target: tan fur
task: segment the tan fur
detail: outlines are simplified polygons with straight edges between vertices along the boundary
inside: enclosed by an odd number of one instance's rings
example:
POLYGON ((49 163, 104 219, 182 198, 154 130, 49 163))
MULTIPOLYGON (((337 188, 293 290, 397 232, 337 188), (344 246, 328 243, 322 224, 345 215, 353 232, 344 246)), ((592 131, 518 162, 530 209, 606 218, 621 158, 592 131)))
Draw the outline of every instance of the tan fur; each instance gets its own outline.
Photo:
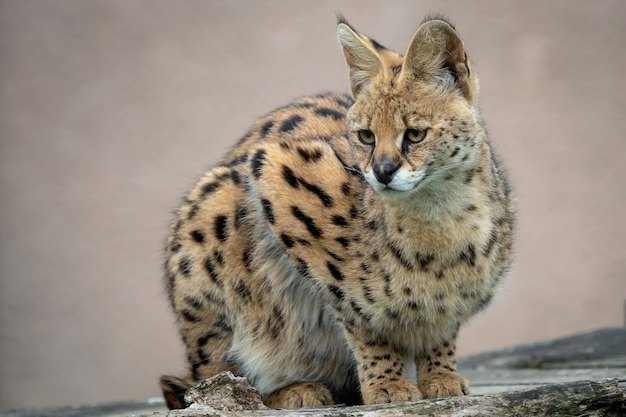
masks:
POLYGON ((341 20, 337 32, 350 70, 353 98, 339 94, 304 97, 263 117, 225 158, 223 163, 206 174, 186 198, 167 244, 167 288, 188 356, 190 371, 186 379, 163 377, 162 386, 170 407, 181 406, 180 393, 194 382, 227 369, 250 379, 270 406, 278 408, 305 407, 340 402, 375 403, 468 394, 467 381, 456 373, 455 342, 459 327, 488 303, 510 264, 513 221, 506 184, 496 164, 476 104, 479 82, 457 33, 446 21, 428 20, 416 32, 404 58, 369 39, 341 20), (376 137, 373 144, 362 143, 358 135, 366 129, 376 137), (420 143, 408 140, 408 129, 419 132, 420 143), (417 381, 411 378, 412 369, 417 371, 417 381))

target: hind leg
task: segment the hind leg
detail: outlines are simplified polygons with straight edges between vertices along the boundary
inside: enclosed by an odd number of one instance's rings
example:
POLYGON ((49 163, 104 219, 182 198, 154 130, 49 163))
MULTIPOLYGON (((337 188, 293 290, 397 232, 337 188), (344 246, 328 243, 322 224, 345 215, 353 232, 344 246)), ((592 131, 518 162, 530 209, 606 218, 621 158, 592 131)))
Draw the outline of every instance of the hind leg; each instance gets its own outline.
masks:
MULTIPOLYGON (((236 374, 236 367, 226 361, 226 353, 230 347, 233 336, 233 330, 228 315, 226 305, 219 292, 220 288, 209 281, 202 275, 202 271, 194 271, 182 280, 178 280, 171 290, 173 308, 176 313, 179 330, 186 348, 188 365, 188 375, 184 378, 164 376, 160 380, 162 391, 169 408, 185 408, 184 395, 186 390, 201 380, 211 377, 223 371, 230 371, 236 374)), ((174 256, 169 263, 178 262, 174 256)))
POLYGON ((277 390, 270 394, 265 401, 266 405, 271 408, 278 409, 282 408, 287 409, 315 407, 334 404, 331 392, 324 384, 317 382, 298 382, 277 390))
MULTIPOLYGON (((161 376, 160 384, 167 406, 171 409, 185 408, 184 393, 200 380, 209 378, 221 372, 228 371, 237 374, 237 367, 233 364, 226 362, 225 355, 230 345, 232 337, 232 332, 224 331, 220 333, 207 330, 209 322, 203 326, 197 326, 186 331, 185 341, 189 366, 188 377, 180 378, 172 376, 161 376), (202 336, 197 334, 204 329, 202 336)), ((180 331, 185 331, 183 326, 180 331)))

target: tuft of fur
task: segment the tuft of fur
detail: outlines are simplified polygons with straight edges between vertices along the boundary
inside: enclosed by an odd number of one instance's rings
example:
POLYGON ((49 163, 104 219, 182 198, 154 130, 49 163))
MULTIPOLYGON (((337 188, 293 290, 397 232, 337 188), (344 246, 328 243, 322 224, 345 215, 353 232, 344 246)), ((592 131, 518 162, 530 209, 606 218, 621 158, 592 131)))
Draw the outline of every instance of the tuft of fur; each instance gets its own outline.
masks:
POLYGON ((162 377, 161 384, 169 408, 183 407, 183 392, 195 382, 227 370, 250 379, 268 405, 277 408, 317 406, 336 402, 369 404, 468 394, 468 382, 456 372, 456 336, 461 325, 488 305, 511 264, 513 225, 509 186, 494 158, 478 107, 478 78, 455 27, 440 18, 427 19, 417 30, 403 56, 356 31, 342 16, 338 16, 337 33, 349 70, 352 95, 329 93, 301 98, 262 117, 217 166, 205 174, 187 196, 178 212, 167 245, 166 286, 188 356, 189 370, 186 378, 162 377))

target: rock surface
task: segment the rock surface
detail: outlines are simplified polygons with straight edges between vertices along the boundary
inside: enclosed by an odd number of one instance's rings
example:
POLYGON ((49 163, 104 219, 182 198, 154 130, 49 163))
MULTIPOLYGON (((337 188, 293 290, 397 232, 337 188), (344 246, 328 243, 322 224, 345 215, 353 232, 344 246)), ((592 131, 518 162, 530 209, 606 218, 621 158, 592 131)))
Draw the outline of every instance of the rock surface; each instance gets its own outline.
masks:
POLYGON ((190 408, 202 408, 206 407, 223 411, 261 410, 268 408, 263 403, 259 392, 249 382, 245 377, 237 377, 230 372, 223 372, 203 381, 189 389, 185 395, 185 400, 190 408))

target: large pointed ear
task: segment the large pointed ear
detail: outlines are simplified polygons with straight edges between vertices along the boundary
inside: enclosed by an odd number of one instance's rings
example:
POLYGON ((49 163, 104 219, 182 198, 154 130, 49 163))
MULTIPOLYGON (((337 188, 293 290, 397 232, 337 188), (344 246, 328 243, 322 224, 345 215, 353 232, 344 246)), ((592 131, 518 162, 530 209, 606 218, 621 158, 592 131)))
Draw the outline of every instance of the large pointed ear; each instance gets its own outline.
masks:
POLYGON ((354 30, 344 19, 340 17, 337 28, 337 35, 344 52, 345 58, 350 70, 351 92, 355 99, 365 86, 372 82, 377 75, 383 68, 381 59, 371 44, 367 41, 365 37, 354 30))
POLYGON ((478 80, 474 72, 474 68, 467 57, 463 43, 457 31, 447 22, 435 19, 427 21, 420 26, 414 35, 408 48, 402 70, 404 76, 414 75, 419 77, 428 76, 435 76, 442 70, 449 72, 454 78, 455 83, 464 96, 470 103, 474 104, 478 94, 478 80))

